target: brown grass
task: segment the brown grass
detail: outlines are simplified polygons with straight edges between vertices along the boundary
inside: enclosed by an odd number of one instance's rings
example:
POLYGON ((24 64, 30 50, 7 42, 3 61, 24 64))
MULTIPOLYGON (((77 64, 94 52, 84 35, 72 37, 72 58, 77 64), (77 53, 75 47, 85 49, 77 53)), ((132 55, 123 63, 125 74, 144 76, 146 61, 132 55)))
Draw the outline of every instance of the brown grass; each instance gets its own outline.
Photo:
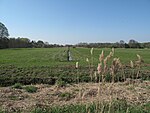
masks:
POLYGON ((134 86, 129 84, 129 81, 128 81, 121 83, 113 83, 115 84, 109 83, 105 83, 105 84, 102 89, 101 87, 102 83, 80 83, 80 90, 79 90, 79 86, 78 84, 70 85, 67 86, 62 88, 59 88, 55 86, 46 85, 40 84, 42 85, 37 85, 35 86, 39 88, 38 89, 37 93, 33 93, 33 94, 26 92, 22 89, 15 89, 11 87, 1 87, 0 90, 0 104, 1 108, 10 111, 8 112, 17 111, 30 111, 35 107, 42 107, 58 105, 70 104, 81 103, 89 103, 95 101, 110 101, 113 99, 124 99, 128 101, 129 103, 134 104, 142 104, 147 102, 150 101, 150 91, 148 87, 149 85, 150 87, 150 81, 143 81, 135 80, 131 82, 135 83, 134 84, 134 86), (65 99, 60 96, 60 95, 64 93, 69 93, 71 96, 65 98, 65 99), (100 94, 98 96, 98 91, 99 89, 100 94), (100 84, 100 89, 97 88, 100 84), (80 91, 80 96, 79 98, 79 93, 80 91))

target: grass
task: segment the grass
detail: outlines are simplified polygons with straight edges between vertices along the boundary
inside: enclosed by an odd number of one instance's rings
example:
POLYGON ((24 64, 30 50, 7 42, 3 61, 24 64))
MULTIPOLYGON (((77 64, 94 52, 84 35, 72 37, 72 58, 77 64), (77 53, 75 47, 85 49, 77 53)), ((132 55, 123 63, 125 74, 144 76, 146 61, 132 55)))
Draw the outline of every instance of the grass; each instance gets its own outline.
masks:
POLYGON ((56 55, 58 58, 58 55, 56 54, 62 53, 66 49, 62 48, 54 48, 50 49, 42 48, 43 49, 39 48, 32 48, 34 49, 30 48, 32 49, 10 49, 0 50, 0 64, 3 65, 14 65, 18 67, 25 67, 42 66, 52 66, 56 64, 59 64, 59 60, 57 61, 56 55))
MULTIPOLYGON (((6 49, 0 50, 0 81, 0 86, 8 86, 13 85, 18 82, 23 84, 26 85, 39 83, 52 84, 58 83, 60 86, 67 83, 75 83, 76 81, 76 76, 74 76, 78 73, 80 83, 81 82, 88 82, 91 80, 89 76, 90 72, 88 64, 86 61, 86 58, 89 58, 90 63, 92 59, 91 60, 90 48, 71 48, 71 53, 73 60, 74 61, 67 62, 66 56, 66 52, 67 48, 22 48, 20 49, 6 49), (75 70, 75 64, 78 60, 79 64, 79 68, 75 70), (61 78, 61 81, 57 79, 61 78)), ((150 49, 115 49, 115 53, 114 57, 119 57, 122 63, 128 65, 130 64, 130 60, 134 61, 138 59, 137 58, 136 54, 137 54, 141 55, 144 60, 145 64, 149 66, 143 66, 141 70, 139 71, 148 70, 150 69, 149 63, 150 61, 149 57, 150 55, 150 49)), ((93 54, 93 58, 94 70, 96 70, 97 63, 99 62, 99 55, 103 49, 104 51, 104 56, 108 55, 111 50, 112 49, 106 48, 94 48, 93 54)), ((143 75, 141 75, 143 80, 145 79, 149 79, 149 71, 143 75)), ((110 75, 106 75, 106 81, 110 81, 111 77, 110 75)), ((130 72, 126 71, 124 74, 129 75, 130 72)), ((115 80, 120 80, 122 81, 121 77, 116 79, 115 80)), ((112 60, 111 60, 107 63, 110 64, 112 60)), ((119 77, 120 75, 121 74, 116 75, 119 77)))
POLYGON ((78 113, 101 113, 99 112, 106 113, 110 113, 108 112, 115 113, 150 113, 150 109, 149 106, 150 108, 150 103, 147 103, 143 105, 137 105, 139 106, 127 104, 127 102, 123 100, 116 100, 118 101, 113 101, 111 105, 111 107, 108 102, 106 103, 92 103, 88 105, 89 104, 82 104, 72 105, 58 106, 55 107, 42 109, 43 108, 36 108, 31 112, 34 113, 75 113, 73 112, 78 113))
MULTIPOLYGON (((43 84, 33 85, 33 86, 38 88, 38 92, 36 93, 27 93, 24 88, 22 89, 16 89, 9 87, 4 87, 0 88, 0 94, 3 94, 1 98, 1 102, 0 106, 2 107, 2 110, 5 110, 9 112, 31 112, 32 110, 37 113, 41 111, 47 113, 64 113, 62 112, 70 113, 74 113, 74 111, 77 111, 77 113, 88 113, 88 109, 92 113, 98 112, 98 113, 102 110, 108 113, 108 111, 112 111, 111 113, 121 112, 122 113, 127 111, 127 109, 137 111, 141 110, 141 113, 148 113, 143 110, 148 111, 149 107, 148 104, 142 107, 142 105, 147 103, 149 99, 149 90, 146 86, 150 83, 149 81, 144 81, 141 83, 137 82, 134 86, 134 90, 130 89, 130 85, 126 85, 126 83, 125 82, 121 83, 105 83, 105 87, 102 87, 102 82, 101 85, 101 91, 100 95, 98 94, 99 90, 98 89, 99 83, 84 83, 76 84, 69 85, 66 87, 59 87, 59 88, 54 85, 49 85, 43 84), (81 96, 79 96, 79 93, 81 93, 81 96)), ((27 86, 22 86, 25 87, 27 86)))
MULTIPOLYGON (((149 60, 150 53, 150 49, 115 49, 115 53, 113 57, 106 63, 104 58, 100 68, 99 69, 100 73, 95 76, 93 72, 97 71, 96 68, 99 61, 99 55, 103 49, 105 58, 108 54, 112 50, 108 48, 99 49, 95 48, 92 55, 90 53, 90 48, 71 48, 71 54, 74 61, 67 62, 66 53, 67 48, 32 48, 28 49, 8 49, 0 50, 0 86, 8 86, 13 85, 13 90, 18 91, 15 89, 22 89, 22 84, 27 86, 23 87, 23 89, 30 93, 34 93, 35 97, 38 93, 37 92, 38 87, 28 84, 41 84, 41 83, 45 84, 58 85, 57 90, 61 89, 64 90, 69 86, 68 83, 94 82, 102 82, 101 89, 101 93, 106 89, 105 84, 106 82, 110 82, 114 83, 119 81, 121 82, 126 80, 126 78, 135 79, 150 80, 150 75, 149 71, 150 59, 149 60), (144 59, 144 65, 142 65, 142 68, 134 69, 135 75, 132 74, 133 69, 130 69, 130 60, 135 61, 137 60, 137 53, 144 59), (76 62, 79 62, 79 67, 75 67, 76 62), (86 61, 87 57, 89 60, 89 65, 86 61), (123 65, 122 67, 121 62, 123 65), (138 77, 137 73, 138 71, 138 77)), ((33 113, 65 113, 97 113, 102 112, 123 113, 127 112, 132 113, 136 112, 143 113, 148 113, 150 104, 148 103, 144 105, 133 106, 127 103, 126 100, 118 100, 118 97, 117 100, 110 103, 106 102, 96 102, 89 104, 73 104, 60 106, 56 106, 50 107, 40 104, 34 109, 33 113), (39 105, 43 105, 40 109, 39 105)), ((57 96, 61 101, 65 100, 67 103, 70 99, 74 97, 73 93, 66 92, 61 92, 63 93, 56 92, 57 96)), ((10 99, 13 101, 17 101, 17 96, 9 95, 10 99)), ((130 91, 134 91, 135 87, 131 85, 127 90, 130 91)), ((97 96, 99 97, 100 90, 97 85, 98 90, 97 96)), ((82 94, 82 100, 84 100, 86 93, 84 93, 85 95, 82 94)), ((79 89, 81 84, 78 84, 79 95, 81 93, 79 89)), ((78 98, 80 101, 81 97, 79 96, 78 98)), ((5 91, 7 92, 10 90, 8 89, 5 91)), ((40 87, 38 91, 41 91, 40 87)), ((49 96, 48 94, 44 96, 49 96)), ((141 64, 138 65, 141 66, 141 64)))
POLYGON ((31 93, 35 93, 37 91, 37 87, 33 86, 27 86, 24 88, 27 92, 31 93))
POLYGON ((67 101, 68 100, 72 97, 72 94, 68 92, 63 92, 65 93, 60 93, 58 96, 62 99, 67 101))
MULTIPOLYGON (((76 60, 77 61, 79 61, 79 65, 84 66, 88 65, 87 64, 86 59, 87 58, 90 56, 90 48, 71 48, 71 53, 74 61, 70 62, 67 62, 66 59, 66 52, 67 48, 28 48, 22 49, 22 48, 20 49, 6 49, 0 50, 0 66, 4 66, 13 65, 17 67, 41 67, 43 66, 54 67, 62 65, 74 65, 76 60)), ((119 57, 123 63, 124 64, 130 63, 130 59, 134 61, 136 58, 137 60, 136 55, 137 54, 141 55, 145 62, 145 63, 149 64, 150 60, 149 58, 150 54, 150 49, 115 49, 115 57, 119 57)), ((94 65, 97 65, 98 59, 102 49, 101 47, 100 49, 94 48, 93 54, 94 60, 94 65)), ((108 55, 111 50, 112 49, 107 48, 103 48, 105 57, 107 55, 108 55)))
POLYGON ((13 88, 20 89, 22 89, 22 84, 20 83, 15 83, 13 86, 13 88))
POLYGON ((66 82, 61 79, 62 78, 58 78, 57 82, 56 80, 56 85, 59 87, 65 87, 66 86, 66 82))

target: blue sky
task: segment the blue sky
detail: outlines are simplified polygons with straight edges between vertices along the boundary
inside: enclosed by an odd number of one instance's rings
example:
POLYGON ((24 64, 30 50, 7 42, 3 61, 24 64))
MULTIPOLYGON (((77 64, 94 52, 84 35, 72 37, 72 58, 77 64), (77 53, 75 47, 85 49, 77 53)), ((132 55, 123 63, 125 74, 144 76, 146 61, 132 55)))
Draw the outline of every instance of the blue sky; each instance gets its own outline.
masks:
POLYGON ((116 42, 122 40, 127 42, 131 39, 134 39, 140 42, 150 41, 150 0, 0 0, 0 22, 5 24, 9 31, 10 37, 26 37, 32 40, 39 40, 48 41, 49 43, 68 44, 75 44, 81 42, 116 42))

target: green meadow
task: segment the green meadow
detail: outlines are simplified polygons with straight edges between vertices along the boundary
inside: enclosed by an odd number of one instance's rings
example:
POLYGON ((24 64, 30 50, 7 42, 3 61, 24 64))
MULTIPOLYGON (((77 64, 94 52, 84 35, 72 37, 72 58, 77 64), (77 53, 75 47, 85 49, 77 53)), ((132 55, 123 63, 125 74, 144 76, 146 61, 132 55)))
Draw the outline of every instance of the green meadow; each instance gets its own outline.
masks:
MULTIPOLYGON (((91 60, 90 48, 72 48, 70 49, 71 53, 71 56, 73 60, 69 62, 67 62, 67 56, 66 58, 67 52, 66 54, 67 48, 63 47, 64 48, 37 48, 11 49, 6 49, 0 50, 0 66, 7 66, 12 65, 16 67, 39 67, 44 66, 53 67, 58 66, 75 65, 75 62, 79 61, 79 65, 84 66, 86 66, 87 65, 86 58, 90 58, 88 59, 91 60)), ((122 64, 129 64, 131 59, 132 60, 134 61, 137 60, 137 56, 135 55, 139 54, 142 58, 144 60, 144 64, 150 64, 150 49, 123 49, 117 48, 119 49, 115 49, 115 52, 114 57, 120 58, 122 64)), ((104 56, 107 56, 111 50, 112 49, 106 48, 94 48, 93 54, 94 64, 96 67, 99 61, 99 55, 100 55, 102 50, 104 50, 104 56)))
MULTIPOLYGON (((20 82, 24 84, 29 84, 33 83, 34 84, 38 83, 55 84, 56 80, 61 78, 63 78, 64 81, 68 83, 76 82, 76 76, 80 76, 80 81, 84 82, 88 82, 91 81, 90 76, 91 70, 93 74, 97 70, 97 66, 99 62, 99 56, 101 53, 103 49, 105 58, 108 55, 110 51, 113 51, 109 48, 94 48, 92 56, 90 52, 91 48, 70 48, 71 55, 72 59, 72 61, 67 61, 67 48, 63 47, 64 48, 31 48, 11 49, 4 49, 0 50, 0 78, 1 82, 0 85, 3 86, 7 86, 15 84, 16 82, 20 82), (79 69, 75 68, 76 63, 77 61, 79 65, 79 69), (88 67, 92 64, 92 70, 88 67), (86 61, 87 57, 89 60, 89 62, 86 61)), ((130 65, 130 59, 134 62, 138 60, 137 55, 138 54, 139 54, 144 62, 142 62, 140 69, 141 76, 145 79, 149 78, 150 62, 149 55, 150 57, 150 50, 148 49, 115 49, 115 52, 113 57, 108 61, 108 65, 111 65, 114 57, 115 58, 119 58, 122 64, 125 69, 123 73, 127 76, 132 76, 130 65)), ((136 69, 134 74, 135 76, 139 69, 138 70, 136 69)), ((118 77, 122 75, 122 73, 118 73, 118 77)), ((110 78, 111 77, 108 77, 108 82, 110 78)), ((122 81, 122 77, 121 76, 121 81, 122 81)))

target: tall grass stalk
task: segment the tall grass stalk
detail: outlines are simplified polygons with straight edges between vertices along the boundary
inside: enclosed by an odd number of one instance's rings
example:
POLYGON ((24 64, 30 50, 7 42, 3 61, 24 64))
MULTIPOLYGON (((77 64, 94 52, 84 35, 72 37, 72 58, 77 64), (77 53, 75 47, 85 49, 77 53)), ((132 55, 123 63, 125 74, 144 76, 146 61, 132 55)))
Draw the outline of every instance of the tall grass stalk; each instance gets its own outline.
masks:
POLYGON ((135 62, 137 66, 137 74, 136 78, 138 79, 140 72, 141 68, 141 64, 143 61, 140 55, 137 54, 137 56, 138 60, 135 62))
POLYGON ((91 48, 90 52, 91 54, 91 66, 93 69, 93 61, 94 63, 93 52, 94 48, 91 48))
POLYGON ((93 54, 94 48, 91 48, 90 52, 91 54, 91 60, 90 71, 91 83, 93 80, 93 71, 94 63, 94 59, 93 54))
POLYGON ((134 64, 132 60, 130 62, 131 72, 131 76, 133 80, 134 78, 134 64))
POLYGON ((76 82, 78 85, 79 81, 79 64, 80 63, 76 62, 75 67, 77 72, 76 75, 76 82))

